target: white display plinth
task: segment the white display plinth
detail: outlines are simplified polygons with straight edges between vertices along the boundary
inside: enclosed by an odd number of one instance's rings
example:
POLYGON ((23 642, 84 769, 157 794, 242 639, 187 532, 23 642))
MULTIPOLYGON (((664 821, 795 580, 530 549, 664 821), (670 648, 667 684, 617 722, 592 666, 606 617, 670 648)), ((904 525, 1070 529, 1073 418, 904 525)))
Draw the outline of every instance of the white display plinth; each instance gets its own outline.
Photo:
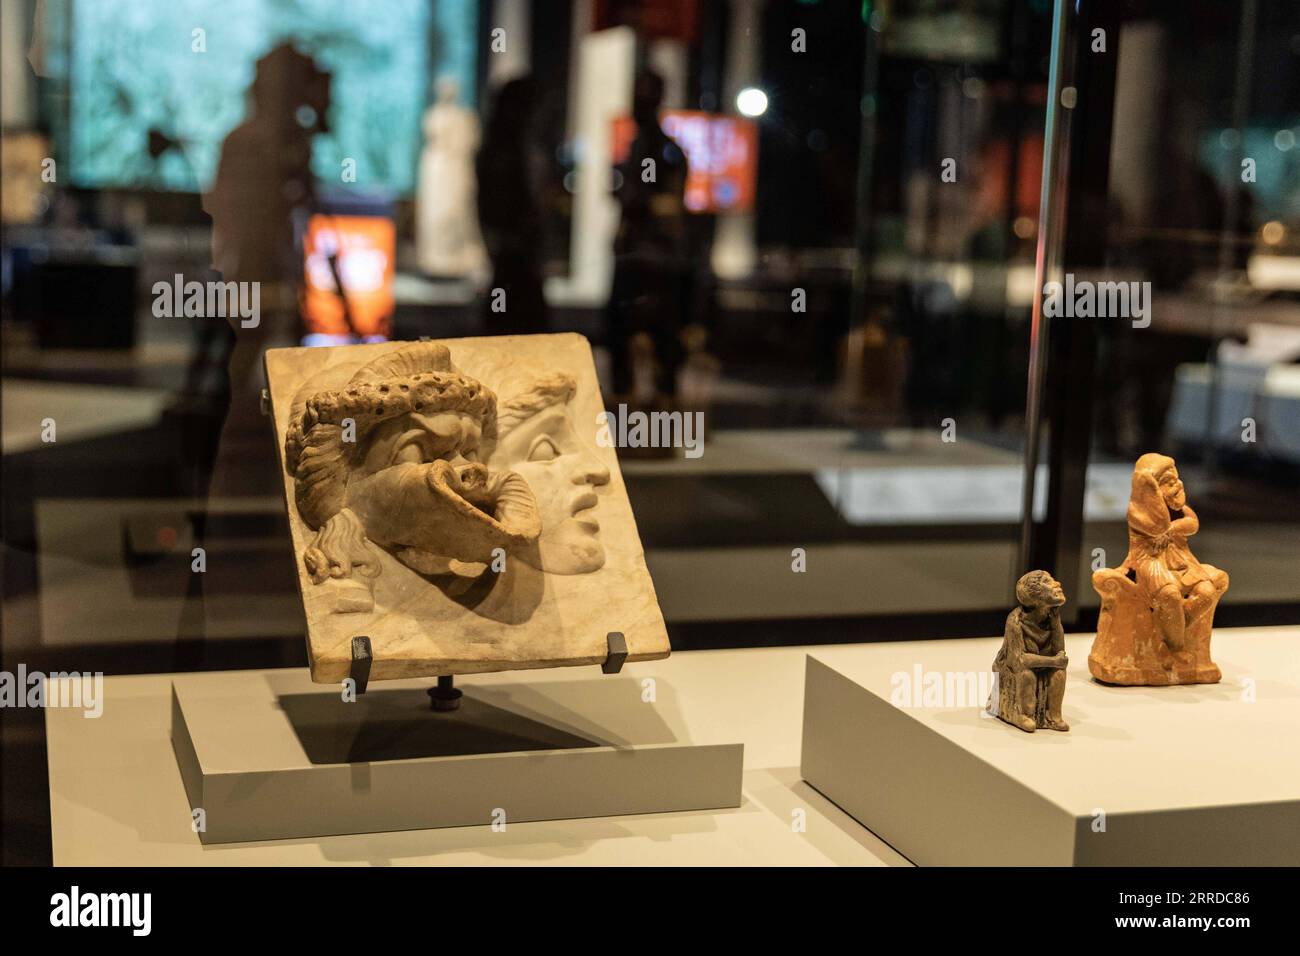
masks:
POLYGON ((1241 629, 1215 632, 1211 649, 1224 677, 1219 684, 1164 687, 1111 687, 1094 682, 1086 668, 1092 634, 1066 637, 1070 664, 1063 713, 1072 731, 1026 733, 980 713, 984 700, 971 700, 970 685, 989 686, 972 675, 989 672, 1001 638, 821 648, 807 658, 801 773, 805 780, 912 861, 921 865, 1300 865, 1300 636, 1290 630, 1241 629))
MULTIPOLYGON (((609 682, 634 681, 640 706, 669 729, 660 737, 702 745, 745 744, 741 806, 732 808, 520 823, 509 817, 503 829, 485 820, 479 826, 363 833, 242 843, 200 843, 170 737, 172 685, 182 674, 121 675, 104 678, 102 716, 90 720, 72 708, 51 708, 46 711, 52 862, 62 866, 304 866, 327 865, 420 866, 737 866, 907 866, 904 859, 801 780, 798 769, 804 648, 773 648, 681 652, 661 661, 627 664, 620 676, 599 676, 568 668, 475 675, 457 682, 468 695, 480 689, 509 693, 512 705, 536 710, 535 699, 552 697, 551 685, 595 681, 598 694, 621 694, 626 687, 609 682)), ((246 670, 234 676, 275 685, 294 670, 246 670)), ((587 733, 587 718, 576 712, 568 717, 575 733, 587 733)))
POLYGON ((742 744, 697 745, 678 737, 643 699, 640 682, 628 677, 598 676, 541 684, 467 685, 458 711, 434 713, 425 692, 431 681, 395 681, 372 684, 368 693, 345 703, 339 686, 313 684, 305 670, 269 674, 249 673, 183 674, 172 681, 172 741, 191 809, 203 811, 199 840, 209 844, 375 832, 736 807, 741 803, 742 744))

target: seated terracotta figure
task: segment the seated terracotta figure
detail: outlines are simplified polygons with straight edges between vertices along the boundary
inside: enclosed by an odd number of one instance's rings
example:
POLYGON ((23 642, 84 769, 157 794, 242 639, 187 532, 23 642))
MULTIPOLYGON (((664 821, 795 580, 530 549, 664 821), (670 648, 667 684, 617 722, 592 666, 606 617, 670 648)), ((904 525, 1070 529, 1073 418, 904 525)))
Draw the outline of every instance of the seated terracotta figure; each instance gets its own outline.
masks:
POLYGON ((1027 733, 1042 728, 1065 732, 1070 728, 1062 715, 1068 660, 1064 647, 1064 636, 1059 610, 1066 600, 1061 586, 1047 571, 1028 572, 1017 583, 1016 594, 1019 604, 1007 617, 1003 644, 992 664, 997 680, 987 711, 1027 733))
POLYGON ((1158 685, 1218 682, 1222 674, 1209 655, 1214 608, 1229 585, 1227 573, 1198 561, 1189 549, 1188 538, 1200 530, 1197 515, 1188 504, 1173 458, 1151 452, 1138 459, 1133 473, 1131 497, 1127 514, 1129 550, 1120 568, 1098 570, 1091 580, 1102 601, 1097 634, 1089 658, 1089 671, 1101 682, 1125 685, 1158 685))

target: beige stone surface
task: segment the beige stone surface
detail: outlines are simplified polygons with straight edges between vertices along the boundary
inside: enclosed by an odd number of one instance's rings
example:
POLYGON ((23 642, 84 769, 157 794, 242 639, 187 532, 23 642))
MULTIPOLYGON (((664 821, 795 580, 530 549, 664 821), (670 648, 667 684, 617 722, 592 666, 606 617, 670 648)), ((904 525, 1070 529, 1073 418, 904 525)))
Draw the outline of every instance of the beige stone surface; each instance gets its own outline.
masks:
POLYGON ((337 683, 349 674, 352 637, 370 636, 374 652, 371 680, 602 663, 607 658, 607 633, 624 633, 631 662, 668 656, 669 643, 614 450, 597 442, 602 405, 589 343, 577 333, 269 350, 266 369, 304 611, 312 680, 337 683), (351 423, 356 441, 344 436, 351 423))

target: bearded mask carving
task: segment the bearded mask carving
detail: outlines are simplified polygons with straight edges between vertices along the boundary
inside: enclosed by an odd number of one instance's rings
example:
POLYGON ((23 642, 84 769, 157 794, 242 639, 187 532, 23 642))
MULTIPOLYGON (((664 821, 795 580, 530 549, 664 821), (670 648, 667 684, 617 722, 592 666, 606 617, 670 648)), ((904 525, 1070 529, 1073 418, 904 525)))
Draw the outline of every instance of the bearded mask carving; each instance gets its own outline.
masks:
MULTIPOLYGON (((313 584, 375 577, 381 568, 372 546, 383 547, 409 567, 425 575, 466 573, 469 566, 489 564, 497 553, 515 554, 533 547, 542 533, 542 519, 529 484, 515 471, 490 468, 480 460, 480 449, 489 450, 497 439, 497 399, 490 389, 454 368, 446 345, 418 343, 389 353, 361 368, 343 388, 312 393, 292 407, 286 441, 286 465, 294 480, 294 494, 299 513, 316 535, 302 557, 313 584)), ((368 587, 352 587, 338 604, 337 611, 369 611, 375 606, 368 587)))

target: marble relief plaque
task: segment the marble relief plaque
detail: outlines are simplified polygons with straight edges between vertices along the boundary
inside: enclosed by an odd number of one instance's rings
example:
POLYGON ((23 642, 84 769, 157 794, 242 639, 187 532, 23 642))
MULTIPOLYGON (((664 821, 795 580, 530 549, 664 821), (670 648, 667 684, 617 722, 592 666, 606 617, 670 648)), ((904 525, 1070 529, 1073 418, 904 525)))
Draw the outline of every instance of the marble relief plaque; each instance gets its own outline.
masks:
POLYGON ((579 334, 555 334, 268 350, 265 361, 298 577, 304 607, 311 675, 316 682, 340 682, 350 671, 352 637, 369 636, 374 651, 370 680, 602 663, 608 655, 607 633, 622 632, 630 661, 665 658, 671 650, 614 450, 597 442, 602 405, 589 343, 579 334))

